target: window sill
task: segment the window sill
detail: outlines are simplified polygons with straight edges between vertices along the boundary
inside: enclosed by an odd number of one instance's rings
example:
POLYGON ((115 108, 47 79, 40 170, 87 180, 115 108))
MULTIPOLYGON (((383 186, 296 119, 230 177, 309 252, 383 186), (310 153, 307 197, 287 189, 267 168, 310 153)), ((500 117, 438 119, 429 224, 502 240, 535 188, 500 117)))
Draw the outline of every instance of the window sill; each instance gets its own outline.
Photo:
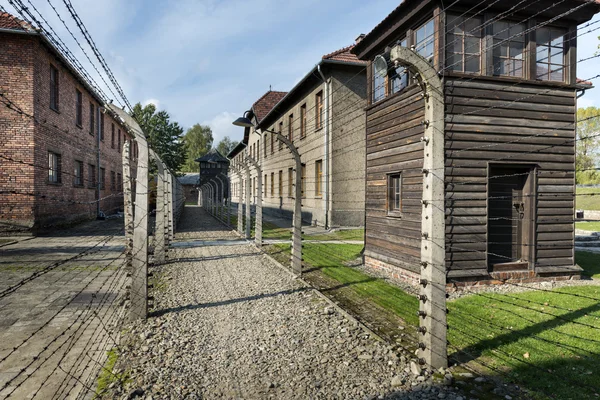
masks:
POLYGON ((82 124, 77 124, 76 122, 76 127, 80 129, 84 129, 83 128, 82 124))
POLYGON ((59 109, 58 108, 54 108, 50 106, 49 108, 51 108, 49 109, 57 113, 58 114, 60 114, 61 113, 59 109))
POLYGON ((387 213, 387 217, 397 219, 401 219, 403 216, 401 212, 397 212, 389 211, 387 213))
POLYGON ((320 131, 323 130, 323 126, 319 127, 315 127, 314 133, 315 131, 315 133, 320 131))
POLYGON ((53 186, 62 186, 62 182, 55 182, 47 181, 47 184, 53 186))
POLYGON ((73 184, 73 187, 76 188, 84 188, 84 185, 77 184, 73 184))

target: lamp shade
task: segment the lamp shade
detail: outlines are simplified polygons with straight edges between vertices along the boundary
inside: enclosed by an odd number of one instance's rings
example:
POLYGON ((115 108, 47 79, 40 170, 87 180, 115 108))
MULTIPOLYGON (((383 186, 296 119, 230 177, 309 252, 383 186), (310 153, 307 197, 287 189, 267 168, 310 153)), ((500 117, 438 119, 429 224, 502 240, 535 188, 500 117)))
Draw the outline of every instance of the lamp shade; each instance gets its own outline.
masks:
POLYGON ((253 127, 251 120, 246 117, 240 117, 233 122, 233 125, 250 128, 253 127))

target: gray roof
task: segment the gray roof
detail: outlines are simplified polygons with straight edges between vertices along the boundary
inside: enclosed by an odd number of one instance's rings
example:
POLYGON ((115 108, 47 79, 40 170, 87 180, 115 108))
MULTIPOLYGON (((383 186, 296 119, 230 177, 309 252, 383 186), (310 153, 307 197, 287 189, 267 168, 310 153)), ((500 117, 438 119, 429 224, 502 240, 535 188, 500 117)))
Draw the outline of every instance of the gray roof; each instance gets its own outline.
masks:
POLYGON ((187 173, 182 176, 177 178, 181 185, 195 185, 199 183, 199 174, 197 173, 187 173))
POLYGON ((214 148, 212 148, 207 154, 201 157, 196 159, 195 162, 224 162, 228 163, 229 161, 227 158, 222 155, 219 151, 214 148))

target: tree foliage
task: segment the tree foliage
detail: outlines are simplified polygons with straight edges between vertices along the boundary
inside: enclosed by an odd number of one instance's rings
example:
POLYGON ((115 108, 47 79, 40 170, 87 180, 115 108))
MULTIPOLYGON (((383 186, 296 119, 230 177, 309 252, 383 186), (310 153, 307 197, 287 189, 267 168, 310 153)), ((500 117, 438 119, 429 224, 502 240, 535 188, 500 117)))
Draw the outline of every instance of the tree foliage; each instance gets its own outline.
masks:
POLYGON ((169 168, 173 171, 178 172, 185 160, 185 152, 183 138, 183 128, 176 122, 171 122, 169 114, 165 111, 157 111, 155 104, 149 104, 143 107, 138 102, 134 107, 131 115, 139 124, 145 134, 149 145, 169 168))
POLYGON ((206 154, 212 147, 214 141, 211 129, 210 127, 197 124, 188 129, 185 134, 184 139, 186 157, 182 172, 198 172, 198 164, 194 161, 198 158, 206 154))
POLYGON ((599 159, 600 143, 600 123, 599 118, 592 118, 600 114, 600 108, 591 107, 579 108, 577 112, 577 124, 576 161, 577 183, 583 184, 596 183, 600 182, 600 172, 592 170, 597 167, 599 159))
POLYGON ((227 156, 238 144, 238 142, 237 141, 233 141, 227 136, 226 136, 217 144, 217 149, 223 156, 227 156))

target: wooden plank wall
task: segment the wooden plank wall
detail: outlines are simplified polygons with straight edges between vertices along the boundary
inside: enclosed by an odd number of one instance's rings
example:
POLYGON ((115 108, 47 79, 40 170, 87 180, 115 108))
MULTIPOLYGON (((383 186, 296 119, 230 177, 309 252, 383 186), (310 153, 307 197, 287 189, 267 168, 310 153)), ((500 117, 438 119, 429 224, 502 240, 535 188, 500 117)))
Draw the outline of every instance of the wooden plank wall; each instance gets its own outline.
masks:
POLYGON ((423 135, 424 104, 420 88, 415 85, 403 92, 381 101, 367 110, 367 142, 366 146, 367 158, 366 219, 366 243, 365 254, 378 259, 415 272, 420 272, 421 209, 422 185, 423 145, 419 140, 423 135), (403 181, 402 192, 402 214, 400 218, 387 216, 386 189, 388 173, 401 172, 403 181))
POLYGON ((532 85, 465 79, 446 78, 446 202, 447 264, 451 269, 450 277, 474 277, 487 275, 487 219, 486 208, 488 163, 536 164, 537 168, 536 237, 536 272, 559 272, 561 266, 573 266, 574 232, 573 216, 574 210, 574 180, 576 99, 574 90, 554 88, 532 85))

